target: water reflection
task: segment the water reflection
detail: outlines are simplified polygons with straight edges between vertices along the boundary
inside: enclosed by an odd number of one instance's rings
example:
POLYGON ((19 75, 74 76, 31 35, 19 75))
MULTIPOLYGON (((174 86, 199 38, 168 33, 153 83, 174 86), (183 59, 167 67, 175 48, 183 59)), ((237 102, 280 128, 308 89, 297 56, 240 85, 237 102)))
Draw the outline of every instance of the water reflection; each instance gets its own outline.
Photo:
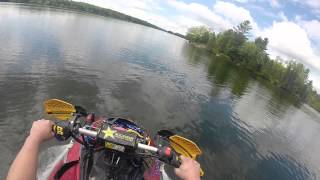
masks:
POLYGON ((256 165, 252 168, 248 170, 248 175, 244 178, 250 180, 257 179, 258 176, 259 178, 260 179, 264 180, 273 179, 297 179, 295 180, 302 179, 315 179, 315 177, 311 175, 307 168, 300 164, 290 157, 281 155, 274 154, 270 157, 266 157, 260 160, 258 160, 256 165))
POLYGON ((309 171, 304 163, 296 160, 297 155, 289 153, 291 148, 280 151, 270 148, 270 146, 285 147, 290 145, 281 145, 282 140, 287 141, 287 139, 280 138, 273 135, 272 129, 277 124, 269 124, 269 127, 265 125, 261 127, 251 127, 255 124, 265 124, 260 120, 272 122, 282 119, 290 107, 290 100, 286 99, 280 91, 273 91, 272 95, 266 88, 271 88, 267 84, 262 87, 252 80, 247 72, 240 71, 229 62, 220 57, 215 56, 205 60, 200 58, 203 53, 201 50, 190 47, 188 62, 198 66, 204 62, 208 65, 208 78, 213 84, 210 100, 201 105, 200 118, 185 126, 173 130, 182 132, 198 142, 204 149, 204 155, 200 160, 205 167, 210 167, 211 171, 207 172, 207 176, 213 179, 315 179, 315 174, 309 171), (253 104, 258 107, 252 108, 253 104), (270 151, 275 153, 264 153, 270 151), (260 111, 265 109, 269 111, 260 111), (277 143, 278 138, 280 144, 277 143))
POLYGON ((196 141, 203 150, 203 155, 199 159, 206 172, 205 179, 315 179, 319 176, 320 146, 316 139, 320 137, 319 114, 306 106, 295 107, 289 99, 260 80, 253 79, 248 72, 240 70, 222 57, 212 56, 202 50, 192 47, 185 41, 177 37, 156 30, 133 24, 112 19, 57 10, 33 8, 9 5, 0 6, 0 26, 5 28, 0 28, 0 93, 6 95, 0 97, 0 122, 1 164, 0 178, 4 176, 11 161, 20 147, 33 120, 43 116, 42 103, 47 98, 60 98, 84 106, 90 111, 98 114, 129 117, 139 122, 153 133, 160 129, 168 129, 196 141))

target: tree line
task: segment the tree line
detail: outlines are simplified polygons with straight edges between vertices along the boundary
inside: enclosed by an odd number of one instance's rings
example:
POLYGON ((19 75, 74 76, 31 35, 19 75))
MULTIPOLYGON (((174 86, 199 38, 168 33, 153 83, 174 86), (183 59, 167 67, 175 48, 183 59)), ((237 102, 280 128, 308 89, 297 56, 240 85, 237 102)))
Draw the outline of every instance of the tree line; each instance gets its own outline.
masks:
POLYGON ((0 2, 7 2, 22 3, 26 3, 36 5, 41 5, 53 7, 58 8, 73 10, 80 11, 97 15, 105 16, 114 18, 139 24, 150 27, 160 30, 165 31, 165 30, 159 27, 148 22, 128 15, 109 9, 107 9, 89 4, 81 2, 76 2, 69 0, 0 0, 0 2))
POLYGON ((274 85, 286 91, 297 98, 299 100, 308 104, 316 110, 320 111, 320 96, 314 88, 313 83, 309 78, 310 70, 306 68, 303 64, 293 60, 285 61, 279 57, 271 59, 267 52, 268 38, 264 38, 258 37, 253 40, 249 40, 250 32, 252 28, 249 21, 244 21, 232 29, 217 33, 205 26, 200 26, 189 28, 186 37, 186 39, 193 43, 204 45, 207 50, 219 56, 224 56, 238 66, 246 69, 270 82, 274 85))

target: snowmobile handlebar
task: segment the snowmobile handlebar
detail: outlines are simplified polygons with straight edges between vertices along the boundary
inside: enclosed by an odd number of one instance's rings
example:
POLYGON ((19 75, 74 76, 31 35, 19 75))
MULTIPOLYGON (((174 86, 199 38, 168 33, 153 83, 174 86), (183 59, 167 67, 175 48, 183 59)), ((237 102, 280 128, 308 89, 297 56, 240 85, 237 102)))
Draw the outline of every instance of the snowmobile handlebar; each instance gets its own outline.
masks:
POLYGON ((132 133, 128 133, 119 131, 109 126, 104 127, 97 130, 92 130, 82 127, 78 127, 74 128, 73 122, 61 121, 54 124, 52 129, 55 134, 56 138, 61 141, 67 140, 71 136, 77 141, 82 144, 81 140, 77 139, 75 135, 80 135, 98 139, 105 141, 104 145, 107 147, 111 145, 116 146, 123 146, 128 147, 132 149, 136 149, 143 150, 150 153, 156 155, 154 156, 160 160, 177 168, 180 167, 181 163, 180 159, 172 148, 168 146, 156 147, 145 144, 140 142, 136 136, 132 135, 132 133))
MULTIPOLYGON (((144 150, 149 152, 156 153, 159 157, 160 160, 164 161, 169 164, 177 168, 179 168, 181 164, 180 158, 179 158, 173 150, 169 147, 163 146, 165 147, 159 148, 141 143, 136 143, 135 148, 142 150, 144 150)), ((92 137, 99 137, 99 133, 96 131, 90 130, 83 128, 79 128, 78 130, 79 134, 80 134, 92 137)), ((111 143, 113 143, 112 141, 111 143)))
MULTIPOLYGON (((96 131, 89 130, 84 128, 79 128, 78 130, 79 134, 80 134, 92 137, 96 137, 98 136, 98 132, 96 131)), ((139 143, 137 143, 137 148, 140 149, 149 151, 157 153, 155 152, 158 152, 158 148, 156 147, 150 146, 145 144, 139 143)))
MULTIPOLYGON (((96 120, 93 113, 88 114, 85 109, 79 106, 75 106, 67 102, 57 99, 48 99, 44 104, 46 114, 55 118, 59 121, 53 125, 52 129, 57 140, 64 141, 71 137, 76 141, 87 148, 95 148, 97 144, 100 149, 106 148, 107 149, 119 150, 123 152, 128 149, 130 151, 143 151, 150 154, 143 157, 155 157, 162 161, 175 167, 179 167, 182 163, 177 155, 178 154, 194 159, 202 153, 201 149, 192 141, 183 137, 164 130, 161 134, 157 131, 160 136, 165 138, 171 143, 162 145, 158 143, 157 147, 150 146, 151 139, 138 127, 133 123, 127 120, 128 126, 127 131, 121 131, 121 129, 116 129, 112 128, 112 124, 105 124, 100 128, 92 128, 86 125, 87 124, 91 125, 96 120), (81 117, 86 117, 85 126, 77 120, 81 117)), ((201 176, 205 175, 201 168, 201 176)))

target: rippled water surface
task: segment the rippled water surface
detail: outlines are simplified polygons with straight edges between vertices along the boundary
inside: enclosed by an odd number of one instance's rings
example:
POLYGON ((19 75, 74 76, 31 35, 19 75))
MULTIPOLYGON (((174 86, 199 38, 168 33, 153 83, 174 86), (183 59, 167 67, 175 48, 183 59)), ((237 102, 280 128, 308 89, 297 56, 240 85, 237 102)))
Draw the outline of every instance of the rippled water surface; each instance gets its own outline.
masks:
MULTIPOLYGON (((33 121, 43 117, 43 101, 50 98, 59 98, 84 106, 90 111, 99 114, 129 117, 137 121, 153 133, 160 129, 170 129, 197 142, 203 151, 203 155, 199 159, 206 173, 205 179, 320 179, 320 114, 305 105, 296 106, 284 93, 271 88, 260 80, 255 80, 247 72, 240 70, 218 57, 212 57, 205 52, 194 48, 181 38, 150 28, 109 18, 45 8, 38 8, 5 4, 0 4, 0 148, 0 178, 3 179, 11 162, 20 148, 33 121)), ((51 145, 57 143, 52 140, 51 145)))

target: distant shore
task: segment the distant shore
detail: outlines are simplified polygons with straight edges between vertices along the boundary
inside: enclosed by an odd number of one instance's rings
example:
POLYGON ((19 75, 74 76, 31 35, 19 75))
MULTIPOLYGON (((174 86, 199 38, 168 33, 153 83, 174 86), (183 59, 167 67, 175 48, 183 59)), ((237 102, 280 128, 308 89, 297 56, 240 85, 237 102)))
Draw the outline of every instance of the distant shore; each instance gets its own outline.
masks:
POLYGON ((66 0, 53 1, 47 0, 36 0, 38 1, 30 0, 0 0, 0 2, 12 3, 16 3, 35 6, 42 7, 47 7, 59 9, 64 10, 68 10, 96 15, 107 17, 111 17, 113 18, 138 24, 152 28, 169 33, 170 34, 177 36, 181 38, 185 38, 185 36, 181 34, 166 30, 148 22, 128 15, 117 11, 100 7, 86 3, 66 0))
POLYGON ((320 96, 313 86, 313 82, 308 79, 310 70, 306 68, 303 64, 293 60, 286 61, 278 57, 272 60, 267 52, 268 39, 266 38, 257 37, 254 41, 248 39, 247 35, 250 33, 251 27, 249 21, 244 21, 234 28, 216 34, 216 33, 207 27, 203 26, 193 27, 189 29, 186 38, 192 46, 203 49, 217 56, 223 56, 223 59, 227 59, 240 68, 250 71, 254 75, 262 78, 271 83, 272 85, 285 91, 293 97, 302 102, 308 104, 315 109, 320 112, 320 96))

